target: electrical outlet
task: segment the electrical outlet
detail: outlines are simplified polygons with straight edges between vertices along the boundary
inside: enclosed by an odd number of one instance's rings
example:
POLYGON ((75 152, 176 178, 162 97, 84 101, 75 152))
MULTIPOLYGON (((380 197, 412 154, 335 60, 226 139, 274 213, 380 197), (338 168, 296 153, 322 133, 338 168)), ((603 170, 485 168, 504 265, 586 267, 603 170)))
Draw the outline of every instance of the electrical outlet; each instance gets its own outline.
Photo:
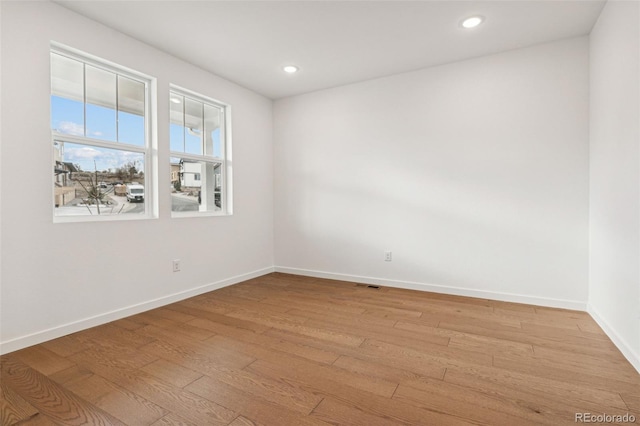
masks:
POLYGON ((181 261, 178 259, 174 259, 173 262, 173 272, 177 272, 181 271, 181 261))
POLYGON ((390 251, 385 251, 385 255, 384 260, 388 262, 391 262, 392 260, 392 252, 390 251))

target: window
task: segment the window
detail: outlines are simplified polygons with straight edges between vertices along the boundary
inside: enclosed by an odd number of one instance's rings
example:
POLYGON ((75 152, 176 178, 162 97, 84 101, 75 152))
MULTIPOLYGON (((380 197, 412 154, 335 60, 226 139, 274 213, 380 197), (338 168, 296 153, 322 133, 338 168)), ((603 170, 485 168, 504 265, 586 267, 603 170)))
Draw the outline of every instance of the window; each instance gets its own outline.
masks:
POLYGON ((230 214, 229 178, 230 155, 230 141, 227 123, 229 122, 229 106, 186 90, 172 86, 170 93, 170 149, 172 185, 172 213, 174 217, 206 213, 213 214, 230 214))
POLYGON ((154 209, 149 196, 152 192, 153 184, 151 180, 153 163, 149 131, 149 90, 151 78, 58 46, 51 49, 51 122, 54 170, 54 218, 62 221, 66 218, 79 219, 152 217, 154 209))

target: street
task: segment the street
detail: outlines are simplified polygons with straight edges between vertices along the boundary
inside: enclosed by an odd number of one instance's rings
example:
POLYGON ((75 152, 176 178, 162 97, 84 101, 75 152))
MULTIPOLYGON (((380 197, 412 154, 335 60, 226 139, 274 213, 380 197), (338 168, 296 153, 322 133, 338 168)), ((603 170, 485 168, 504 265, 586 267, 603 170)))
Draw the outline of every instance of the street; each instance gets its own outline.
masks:
POLYGON ((172 203, 172 211, 182 212, 197 211, 199 210, 199 205, 196 197, 181 194, 177 193, 171 193, 172 203))

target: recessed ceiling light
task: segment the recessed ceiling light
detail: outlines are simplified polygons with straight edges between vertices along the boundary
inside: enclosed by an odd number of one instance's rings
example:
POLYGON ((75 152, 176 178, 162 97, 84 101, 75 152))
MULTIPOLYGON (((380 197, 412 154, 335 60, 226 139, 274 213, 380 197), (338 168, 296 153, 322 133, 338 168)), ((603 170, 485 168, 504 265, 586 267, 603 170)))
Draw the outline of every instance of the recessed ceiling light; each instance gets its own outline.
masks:
POLYGON ((485 19, 481 16, 473 16, 463 20, 461 24, 464 28, 470 29, 476 27, 481 24, 484 20, 485 19))
POLYGON ((287 65, 289 66, 284 66, 283 69, 286 73, 290 73, 291 74, 296 73, 299 69, 298 67, 291 65, 287 65))
POLYGON ((177 98, 173 97, 169 99, 172 100, 170 101, 176 104, 182 103, 181 102, 181 100, 177 98))

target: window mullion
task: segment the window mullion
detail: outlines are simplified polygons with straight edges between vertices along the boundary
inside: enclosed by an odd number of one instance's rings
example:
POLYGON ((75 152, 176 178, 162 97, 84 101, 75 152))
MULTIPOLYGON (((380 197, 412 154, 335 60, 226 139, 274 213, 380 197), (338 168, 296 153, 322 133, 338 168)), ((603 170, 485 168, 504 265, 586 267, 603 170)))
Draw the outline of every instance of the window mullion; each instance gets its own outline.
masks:
MULTIPOLYGON (((118 93, 119 85, 119 76, 120 75, 116 74, 115 83, 116 104, 115 106, 116 130, 115 128, 116 134, 116 141, 118 142, 120 141, 119 126, 119 91, 118 93)), ((145 136, 145 142, 146 140, 146 134, 145 136)))
POLYGON ((86 138, 87 132, 87 106, 86 108, 87 102, 87 96, 86 91, 87 93, 86 84, 86 64, 84 63, 82 64, 83 74, 83 136, 85 136, 86 138))
POLYGON ((96 139, 65 134, 53 131, 52 134, 54 141, 66 142, 106 148, 146 154, 147 152, 146 147, 142 147, 114 142, 100 140, 96 139))
POLYGON ((183 152, 186 152, 186 143, 187 133, 186 112, 186 97, 182 96, 182 101, 183 127, 182 125, 183 137, 182 139, 183 143, 183 152))
POLYGON ((210 163, 219 164, 223 164, 224 161, 216 158, 180 152, 170 151, 170 157, 180 158, 182 159, 194 161, 200 161, 210 163))
POLYGON ((205 107, 204 103, 201 103, 201 110, 202 124, 201 137, 200 135, 201 143, 201 151, 204 156, 206 154, 205 145, 206 144, 205 139, 205 107))

